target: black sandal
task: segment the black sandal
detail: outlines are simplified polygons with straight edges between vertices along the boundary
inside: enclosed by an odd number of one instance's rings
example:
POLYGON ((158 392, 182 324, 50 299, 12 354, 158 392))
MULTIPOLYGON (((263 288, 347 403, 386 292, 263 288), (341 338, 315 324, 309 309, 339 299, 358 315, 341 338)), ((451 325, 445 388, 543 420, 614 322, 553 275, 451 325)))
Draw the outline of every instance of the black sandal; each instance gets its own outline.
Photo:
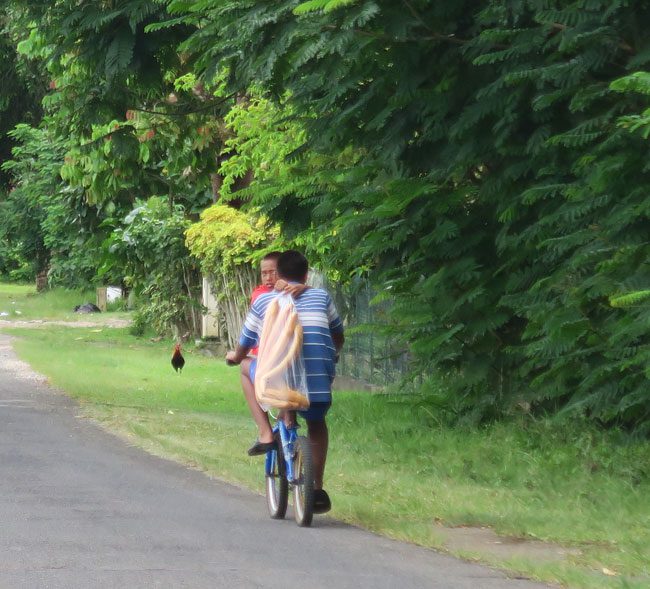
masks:
POLYGON ((266 443, 261 442, 257 441, 249 448, 247 452, 249 456, 256 456, 265 454, 276 447, 276 440, 266 443))

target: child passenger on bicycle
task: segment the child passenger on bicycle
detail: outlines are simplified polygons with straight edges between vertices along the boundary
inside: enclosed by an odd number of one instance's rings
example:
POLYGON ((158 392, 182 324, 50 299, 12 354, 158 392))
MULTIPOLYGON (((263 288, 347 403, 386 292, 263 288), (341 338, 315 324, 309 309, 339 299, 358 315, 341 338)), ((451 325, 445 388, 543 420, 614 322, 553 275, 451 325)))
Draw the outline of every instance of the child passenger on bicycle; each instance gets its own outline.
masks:
MULTIPOLYGON (((261 284, 254 289, 250 302, 252 306, 260 295, 271 293, 275 290, 279 292, 287 292, 293 296, 299 295, 308 287, 303 284, 289 285, 286 280, 278 280, 277 261, 282 253, 278 251, 273 251, 266 254, 261 260, 260 266, 261 284)), ((259 440, 264 442, 272 441, 272 434, 268 435, 266 430, 270 428, 267 416, 260 409, 255 396, 254 383, 254 373, 251 375, 251 365, 257 354, 257 347, 253 347, 250 352, 241 362, 240 366, 241 380, 243 392, 259 431, 259 440)))
MULTIPOLYGON (((328 431, 325 417, 331 405, 331 388, 335 373, 335 360, 344 342, 343 326, 329 293, 322 289, 310 288, 294 297, 299 320, 303 328, 303 342, 302 351, 304 359, 310 408, 299 413, 306 421, 311 444, 314 470, 314 513, 326 513, 331 507, 331 501, 322 486, 328 447, 328 431)), ((226 360, 231 363, 239 364, 246 359, 248 352, 258 344, 266 311, 271 301, 280 294, 277 290, 259 296, 252 305, 246 318, 237 349, 227 353, 226 360)), ((289 286, 306 284, 308 269, 307 260, 299 251, 289 250, 280 255, 277 261, 278 278, 286 280, 289 286)), ((249 450, 249 455, 263 455, 274 446, 273 434, 267 415, 256 401, 248 405, 259 430, 259 438, 249 450)), ((255 360, 252 360, 250 377, 254 377, 255 360)))
MULTIPOLYGON (((251 296, 250 304, 252 305, 260 295, 269 293, 273 291, 278 280, 277 271, 277 260, 282 253, 278 251, 271 251, 262 258, 260 265, 261 284, 256 287, 251 296)), ((253 348, 248 356, 242 360, 240 365, 241 369, 241 382, 245 398, 252 412, 252 406, 257 404, 254 389, 254 379, 251 378, 250 371, 251 362, 257 354, 257 348, 253 348)), ((257 416, 253 411, 253 415, 257 423, 257 416)))

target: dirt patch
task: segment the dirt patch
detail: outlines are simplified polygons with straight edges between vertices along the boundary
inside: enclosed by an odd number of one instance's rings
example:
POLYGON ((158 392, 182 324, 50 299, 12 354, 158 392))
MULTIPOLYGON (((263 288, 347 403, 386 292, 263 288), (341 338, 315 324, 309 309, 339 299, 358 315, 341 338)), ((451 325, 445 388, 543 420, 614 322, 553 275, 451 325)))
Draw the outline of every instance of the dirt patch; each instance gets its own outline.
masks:
POLYGON ((47 384, 47 379, 33 370, 29 364, 18 359, 11 345, 11 340, 9 337, 0 335, 0 362, 3 372, 7 372, 17 379, 36 382, 43 384, 47 384))
POLYGON ((435 523, 435 530, 444 540, 446 547, 449 551, 492 555, 500 559, 523 558, 537 562, 556 562, 564 560, 569 556, 575 556, 580 555, 580 550, 576 548, 569 548, 556 544, 521 538, 500 536, 490 529, 483 527, 446 527, 435 523))
POLYGON ((132 322, 127 319, 107 319, 102 321, 90 321, 86 320, 72 321, 48 320, 0 320, 0 330, 4 327, 35 328, 46 327, 50 325, 77 328, 100 328, 104 327, 111 328, 121 328, 128 327, 132 322))

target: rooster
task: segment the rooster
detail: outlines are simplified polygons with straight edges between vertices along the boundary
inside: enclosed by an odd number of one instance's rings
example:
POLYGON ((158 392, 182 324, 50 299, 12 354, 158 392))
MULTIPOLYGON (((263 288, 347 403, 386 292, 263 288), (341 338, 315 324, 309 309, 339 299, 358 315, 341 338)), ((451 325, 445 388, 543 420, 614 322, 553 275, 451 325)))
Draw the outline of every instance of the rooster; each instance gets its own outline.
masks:
POLYGON ((181 352, 181 345, 177 343, 175 346, 172 358, 171 363, 173 367, 176 372, 182 371, 185 364, 185 360, 181 352))

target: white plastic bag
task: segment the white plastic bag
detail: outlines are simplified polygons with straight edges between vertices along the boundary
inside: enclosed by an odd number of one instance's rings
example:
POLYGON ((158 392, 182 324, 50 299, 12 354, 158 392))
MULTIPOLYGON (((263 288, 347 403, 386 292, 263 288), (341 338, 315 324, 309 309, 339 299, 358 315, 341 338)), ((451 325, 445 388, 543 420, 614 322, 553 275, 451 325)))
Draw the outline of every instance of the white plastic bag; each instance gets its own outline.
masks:
POLYGON ((275 298, 267 308, 260 338, 255 376, 255 388, 256 398, 263 408, 272 407, 289 410, 308 409, 309 403, 307 392, 306 375, 302 353, 303 332, 292 297, 286 293, 275 298))

